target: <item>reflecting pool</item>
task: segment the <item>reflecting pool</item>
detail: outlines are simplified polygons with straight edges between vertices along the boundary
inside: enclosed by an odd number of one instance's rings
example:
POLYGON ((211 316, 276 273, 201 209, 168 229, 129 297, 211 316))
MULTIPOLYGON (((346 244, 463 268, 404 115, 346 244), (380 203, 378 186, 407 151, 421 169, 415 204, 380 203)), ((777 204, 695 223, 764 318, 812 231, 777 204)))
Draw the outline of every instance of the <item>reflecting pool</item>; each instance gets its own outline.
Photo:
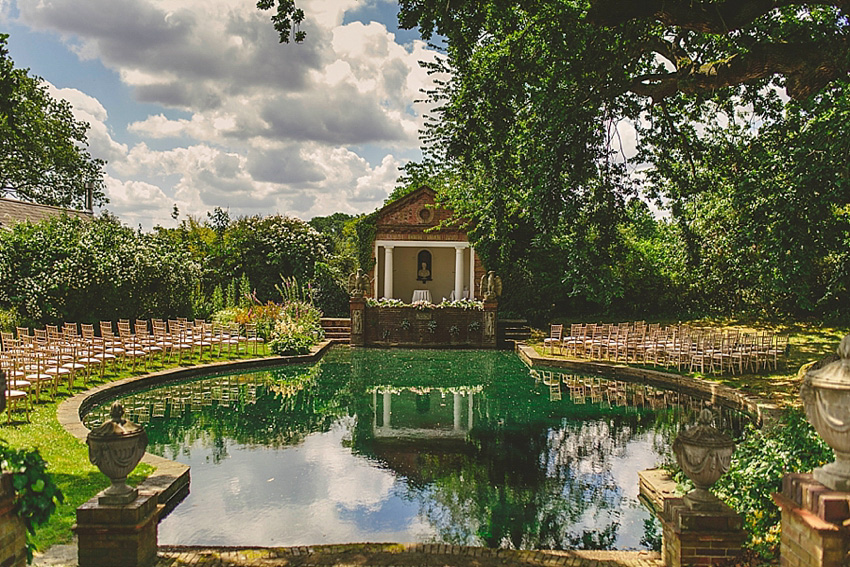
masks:
MULTIPOLYGON (((280 367, 271 371, 216 376, 163 386, 123 397, 128 419, 146 425, 150 452, 191 465, 191 494, 159 525, 159 544, 288 546, 353 542, 435 542, 493 547, 643 549, 649 514, 638 501, 638 471, 670 459, 670 447, 681 423, 692 423, 703 401, 634 383, 527 368, 513 353, 488 351, 388 350, 336 347, 317 364, 280 367)), ((738 436, 747 418, 725 408, 714 408, 719 427, 738 436)), ((108 418, 108 404, 95 409, 85 418, 89 428, 108 418)))

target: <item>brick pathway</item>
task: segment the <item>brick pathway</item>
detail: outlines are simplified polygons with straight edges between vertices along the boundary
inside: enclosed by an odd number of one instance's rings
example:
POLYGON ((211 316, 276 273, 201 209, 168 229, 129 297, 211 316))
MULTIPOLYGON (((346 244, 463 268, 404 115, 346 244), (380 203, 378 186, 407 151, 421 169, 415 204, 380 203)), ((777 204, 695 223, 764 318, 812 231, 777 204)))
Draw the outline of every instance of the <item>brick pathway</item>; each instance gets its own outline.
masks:
MULTIPOLYGON (((160 547, 157 567, 422 567, 540 567, 557 566, 580 567, 662 567, 659 554, 651 552, 597 551, 518 551, 432 544, 349 544, 341 545, 283 548, 223 548, 168 546, 160 547)), ((50 549, 44 554, 37 556, 34 563, 35 567, 76 567, 76 545, 60 545, 50 549)))

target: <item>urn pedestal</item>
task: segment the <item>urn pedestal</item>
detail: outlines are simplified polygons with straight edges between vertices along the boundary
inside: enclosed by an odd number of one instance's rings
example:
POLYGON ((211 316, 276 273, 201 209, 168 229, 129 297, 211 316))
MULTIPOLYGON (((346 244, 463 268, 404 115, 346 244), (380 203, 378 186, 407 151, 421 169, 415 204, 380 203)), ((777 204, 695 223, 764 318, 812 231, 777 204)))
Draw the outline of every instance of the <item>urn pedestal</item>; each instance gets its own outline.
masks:
POLYGON ((683 497, 672 494, 675 485, 666 473, 646 471, 641 475, 641 493, 651 504, 662 525, 662 553, 665 567, 707 567, 732 561, 742 553, 742 546, 746 538, 741 516, 707 490, 728 470, 734 447, 734 441, 711 425, 713 414, 706 408, 700 414, 698 424, 680 433, 674 442, 673 449, 680 466, 695 485, 695 489, 683 497))
POLYGON ((147 436, 143 428, 123 419, 124 408, 117 402, 112 406, 111 415, 112 419, 90 432, 87 438, 90 459, 111 481, 111 486, 78 508, 76 514, 77 522, 73 529, 78 538, 78 567, 109 567, 117 565, 124 567, 149 567, 155 563, 157 552, 157 524, 161 508, 154 493, 143 493, 126 485, 126 477, 136 466, 144 455, 147 444, 147 436))

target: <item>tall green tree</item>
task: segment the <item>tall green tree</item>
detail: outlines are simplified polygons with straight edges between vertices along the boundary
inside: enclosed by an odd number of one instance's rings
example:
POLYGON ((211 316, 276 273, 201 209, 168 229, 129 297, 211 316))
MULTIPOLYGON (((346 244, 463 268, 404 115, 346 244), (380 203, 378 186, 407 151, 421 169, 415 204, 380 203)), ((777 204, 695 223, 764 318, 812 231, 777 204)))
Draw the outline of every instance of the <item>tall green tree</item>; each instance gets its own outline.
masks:
MULTIPOLYGON (((840 172, 847 162, 836 142, 828 141, 830 160, 815 159, 816 173, 804 175, 807 151, 820 151, 821 136, 840 131, 836 121, 824 122, 831 110, 817 101, 847 81, 850 64, 847 0, 814 3, 801 0, 647 0, 620 2, 612 0, 474 0, 399 0, 401 27, 418 28, 426 40, 438 35, 446 40, 441 58, 429 66, 436 83, 428 95, 436 109, 423 137, 425 161, 408 168, 408 178, 439 177, 448 181, 440 194, 454 210, 470 220, 471 236, 488 266, 508 275, 506 287, 517 286, 518 309, 547 304, 547 298, 574 297, 611 309, 637 291, 640 298, 654 292, 632 288, 643 281, 677 287, 709 310, 771 305, 769 311, 813 313, 839 301, 846 264, 842 254, 805 231, 817 232, 842 243, 844 195, 840 172), (684 268, 697 276, 683 279, 679 254, 667 254, 672 265, 654 272, 666 281, 638 276, 653 265, 652 256, 634 253, 653 249, 642 236, 636 239, 628 205, 641 179, 671 212, 672 224, 662 226, 656 237, 674 240, 684 254, 684 268), (628 121, 638 128, 639 164, 649 168, 640 180, 621 151, 620 122, 628 121), (736 153, 746 152, 747 170, 760 172, 743 185, 732 179, 736 153), (746 125, 720 120, 742 109, 748 112, 746 125), (764 252, 754 265, 744 242, 764 252), (790 142, 801 150, 783 158, 781 148, 790 142), (800 213, 800 207, 820 207, 824 213, 800 213), (763 207, 757 214, 744 214, 754 202, 763 207), (826 181, 831 188, 819 194, 812 188, 826 181), (726 263, 711 247, 727 249, 726 263), (744 197, 757 184, 758 199, 744 197), (784 90, 792 101, 787 104, 778 94, 784 90), (798 137, 802 129, 814 134, 798 137)), ((295 2, 263 2, 278 7, 277 30, 283 32, 300 22, 295 2)))
POLYGON ((107 200, 104 193, 104 161, 91 157, 86 148, 88 124, 75 120, 68 102, 51 98, 44 83, 40 78, 29 75, 28 70, 15 67, 7 48, 8 34, 0 34, 0 195, 11 194, 22 200, 69 208, 84 208, 87 204, 87 191, 91 189, 92 205, 103 205, 107 200))

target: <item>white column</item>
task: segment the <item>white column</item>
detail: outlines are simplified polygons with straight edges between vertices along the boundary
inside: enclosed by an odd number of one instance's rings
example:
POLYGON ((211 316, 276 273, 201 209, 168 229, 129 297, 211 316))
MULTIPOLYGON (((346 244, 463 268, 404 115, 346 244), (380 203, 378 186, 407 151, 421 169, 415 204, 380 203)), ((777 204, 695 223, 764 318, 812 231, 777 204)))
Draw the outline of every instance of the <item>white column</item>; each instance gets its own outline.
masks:
POLYGON ((385 245, 384 250, 385 250, 384 271, 384 298, 393 298, 393 246, 389 246, 385 245))
POLYGON ((463 290, 463 266, 464 268, 463 259, 464 247, 456 247, 455 272, 455 280, 454 285, 455 295, 455 299, 461 299, 463 290))
POLYGON ((470 391, 468 395, 468 430, 471 431, 473 427, 474 406, 473 403, 473 392, 470 391))
POLYGON ((388 392, 383 392, 383 427, 387 429, 391 427, 391 392, 387 391, 388 392))
POLYGON ((374 275, 373 286, 374 298, 377 299, 379 298, 379 288, 378 290, 379 282, 379 270, 379 247, 376 241, 374 252, 375 262, 375 266, 373 271, 374 275))
POLYGON ((469 299, 475 299, 475 255, 474 249, 470 245, 469 252, 470 261, 469 268, 469 299))
POLYGON ((456 391, 453 395, 453 429, 456 431, 460 431, 462 426, 461 423, 462 412, 461 411, 461 394, 456 391))

